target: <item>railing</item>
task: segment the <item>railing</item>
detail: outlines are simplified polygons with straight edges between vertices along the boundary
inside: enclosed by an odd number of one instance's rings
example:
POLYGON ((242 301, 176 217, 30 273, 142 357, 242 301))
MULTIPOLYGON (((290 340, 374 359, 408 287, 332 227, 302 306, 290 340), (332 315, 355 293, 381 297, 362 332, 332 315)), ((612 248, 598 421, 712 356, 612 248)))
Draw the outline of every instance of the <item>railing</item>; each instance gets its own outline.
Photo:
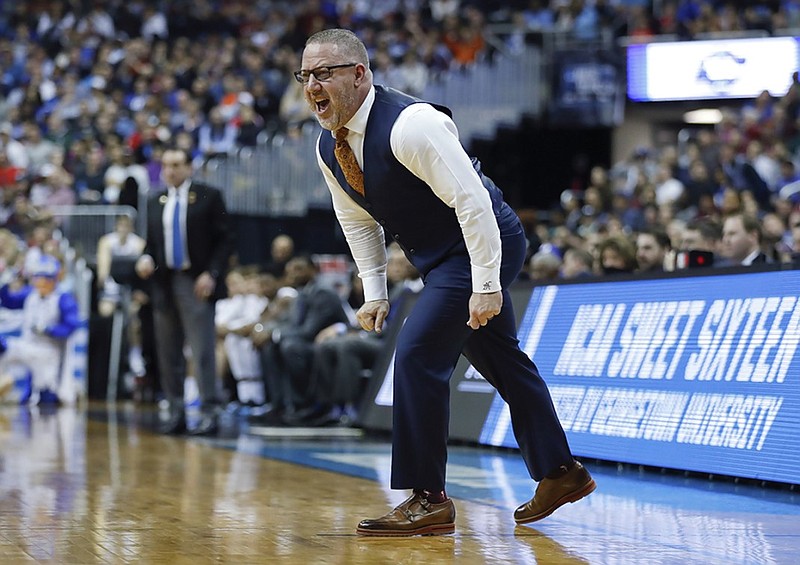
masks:
POLYGON ((77 206, 52 206, 47 209, 53 216, 64 238, 69 241, 70 246, 78 256, 83 258, 91 264, 96 261, 97 243, 101 236, 114 231, 116 217, 123 215, 130 217, 135 222, 137 215, 136 209, 130 206, 90 205, 79 205, 77 206))
POLYGON ((288 136, 278 132, 256 148, 243 148, 236 154, 223 159, 211 158, 195 176, 224 191, 227 210, 234 213, 257 216, 304 216, 310 208, 331 208, 330 196, 316 162, 316 140, 320 131, 319 126, 309 123, 296 135, 288 136))

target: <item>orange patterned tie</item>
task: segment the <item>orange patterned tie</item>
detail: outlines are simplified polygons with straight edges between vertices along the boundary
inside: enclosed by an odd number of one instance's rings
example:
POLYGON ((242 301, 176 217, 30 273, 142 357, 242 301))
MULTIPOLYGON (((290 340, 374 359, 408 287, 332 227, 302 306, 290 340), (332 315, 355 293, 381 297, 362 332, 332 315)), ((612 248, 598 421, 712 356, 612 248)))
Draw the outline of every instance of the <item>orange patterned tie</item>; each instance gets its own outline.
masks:
POLYGON ((353 151, 346 139, 349 130, 343 127, 335 131, 336 142, 334 151, 335 156, 343 172, 345 178, 352 188, 364 197, 364 184, 363 173, 358 164, 357 160, 353 151))

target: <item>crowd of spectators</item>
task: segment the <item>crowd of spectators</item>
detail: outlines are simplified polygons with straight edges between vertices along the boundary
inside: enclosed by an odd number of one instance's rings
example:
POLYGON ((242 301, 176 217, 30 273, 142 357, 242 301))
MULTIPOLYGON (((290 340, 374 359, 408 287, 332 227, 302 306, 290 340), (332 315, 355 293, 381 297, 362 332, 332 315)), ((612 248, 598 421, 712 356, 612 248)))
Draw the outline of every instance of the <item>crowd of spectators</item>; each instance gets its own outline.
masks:
MULTIPOLYGON (((42 0, 0 4, 0 217, 3 284, 25 276, 24 257, 40 248, 57 249, 57 227, 47 209, 60 204, 125 204, 137 207, 141 197, 161 183, 159 163, 162 149, 171 144, 187 149, 199 161, 259 144, 275 132, 290 131, 312 119, 298 83, 291 80, 306 36, 334 24, 356 30, 368 46, 376 81, 419 95, 427 83, 491 57, 495 49, 517 50, 531 32, 560 32, 579 40, 671 34, 687 40, 706 32, 771 31, 800 25, 800 0, 786 0, 757 3, 703 0, 645 2, 634 0, 524 0, 504 2, 457 0, 154 1, 92 1, 42 0), (499 36, 492 36, 486 23, 508 24, 499 36)), ((800 250, 800 87, 796 79, 789 92, 778 100, 766 93, 741 107, 728 109, 716 127, 699 128, 687 143, 642 148, 612 167, 595 166, 585 185, 566 191, 546 222, 529 221, 531 246, 530 277, 538 280, 677 269, 698 265, 725 265, 796 261, 800 250)), ((302 285, 282 282, 288 256, 256 275, 250 269, 237 270, 232 281, 233 299, 220 323, 220 354, 228 347, 262 348, 260 334, 291 322, 289 305, 302 285), (259 309, 261 318, 246 318, 259 309)), ((232 395, 258 405, 271 400, 258 364, 222 366, 240 386, 232 386, 232 395)), ((312 397, 307 416, 318 419, 333 409, 347 412, 354 399, 312 397)), ((358 332, 345 324, 343 336, 358 332)))
MULTIPOLYGON (((230 411, 245 413, 253 425, 318 425, 353 422, 357 415, 357 409, 367 388, 367 380, 383 348, 385 334, 366 333, 359 326, 354 312, 363 304, 363 289, 350 261, 336 260, 326 267, 324 260, 295 252, 294 241, 283 233, 271 243, 271 259, 266 264, 235 267, 226 278, 229 297, 216 303, 217 369, 230 411)), ((388 248, 387 280, 393 311, 387 319, 387 331, 402 309, 401 302, 421 289, 419 275, 396 244, 388 248)))
POLYGON ((562 262, 568 249, 587 251, 595 257, 591 272, 596 275, 629 272, 669 271, 690 266, 680 254, 691 250, 711 253, 700 262, 702 266, 738 266, 756 263, 800 263, 800 83, 796 74, 787 94, 776 99, 765 92, 738 109, 724 108, 720 123, 695 128, 684 144, 675 140, 660 147, 642 147, 611 167, 593 166, 586 184, 563 192, 559 208, 550 212, 548 223, 531 223, 532 254, 528 275, 537 279, 570 276, 562 262), (739 233, 755 238, 755 245, 743 254, 739 233), (694 235, 699 229, 704 236, 701 244, 694 235), (661 249, 658 262, 653 260, 654 249, 661 249), (617 257, 608 264, 604 254, 617 257), (761 254, 754 262, 756 247, 761 254))
POLYGON ((652 3, 633 0, 519 0, 500 3, 476 0, 397 0, 213 1, 209 0, 133 1, 41 0, 34 2, 4 3, 0 9, 0 185, 4 189, 0 221, 18 205, 18 197, 26 197, 36 210, 72 203, 137 204, 139 196, 160 182, 159 155, 166 143, 187 148, 196 159, 233 153, 243 146, 254 146, 274 132, 290 129, 312 119, 299 85, 289 79, 299 64, 299 52, 307 35, 334 24, 355 29, 368 45, 376 82, 419 95, 427 84, 453 69, 467 67, 488 56, 501 45, 486 23, 510 23, 524 35, 507 35, 507 49, 531 31, 557 31, 579 39, 652 33, 675 33, 685 38, 704 30, 772 29, 798 24, 798 1, 767 2, 742 10, 731 9, 738 3, 685 0, 652 3))
POLYGON ((688 40, 716 33, 733 34, 744 32, 770 33, 800 26, 800 3, 796 0, 771 0, 759 2, 744 0, 664 0, 657 2, 641 0, 530 0, 526 6, 514 12, 512 17, 513 25, 540 32, 564 32, 579 40, 592 41, 610 38, 627 37, 634 41, 648 40, 658 36, 670 36, 677 39, 688 40))

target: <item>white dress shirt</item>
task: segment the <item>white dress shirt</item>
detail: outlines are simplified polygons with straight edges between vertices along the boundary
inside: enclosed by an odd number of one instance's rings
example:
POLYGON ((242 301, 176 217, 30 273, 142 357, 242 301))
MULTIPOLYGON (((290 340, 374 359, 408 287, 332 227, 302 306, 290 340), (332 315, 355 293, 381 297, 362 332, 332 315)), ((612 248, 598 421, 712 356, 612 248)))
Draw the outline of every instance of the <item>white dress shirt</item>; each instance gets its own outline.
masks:
MULTIPOLYGON (((460 144, 455 123, 446 115, 429 104, 417 103, 403 109, 391 130, 390 145, 395 158, 415 175, 430 186, 432 191, 446 204, 455 210, 470 258, 473 293, 485 293, 484 288, 500 289, 501 239, 490 197, 473 167, 469 157, 460 144)), ((341 225, 364 284, 364 296, 367 301, 387 298, 385 241, 381 226, 342 189, 334 175, 321 158, 318 143, 317 156, 319 165, 332 196, 334 210, 341 225)), ((375 99, 375 90, 371 89, 363 104, 345 126, 349 131, 347 139, 363 171, 363 145, 368 117, 375 99)))
POLYGON ((756 249, 743 259, 740 264, 743 266, 752 266, 753 263, 760 254, 760 249, 756 249))
POLYGON ((169 187, 167 191, 167 200, 164 206, 162 217, 162 223, 164 232, 165 246, 167 264, 172 268, 180 270, 188 269, 190 265, 188 250, 186 224, 188 200, 188 194, 191 181, 187 180, 178 187, 169 187), (173 223, 174 211, 176 199, 180 201, 180 226, 183 251, 183 265, 175 265, 173 255, 173 223))

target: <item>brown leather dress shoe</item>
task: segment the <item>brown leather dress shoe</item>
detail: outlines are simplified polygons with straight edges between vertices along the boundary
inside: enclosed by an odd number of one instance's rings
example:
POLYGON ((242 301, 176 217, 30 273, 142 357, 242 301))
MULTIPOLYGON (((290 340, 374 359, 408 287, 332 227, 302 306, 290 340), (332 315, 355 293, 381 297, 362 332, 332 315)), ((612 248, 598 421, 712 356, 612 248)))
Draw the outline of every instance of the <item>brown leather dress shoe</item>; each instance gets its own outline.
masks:
POLYGON ((517 524, 524 524, 540 520, 550 515, 557 509, 567 503, 575 502, 586 496, 595 490, 596 484, 589 473, 580 462, 576 461, 573 467, 565 474, 560 477, 552 479, 546 478, 540 481, 533 498, 516 509, 514 513, 514 518, 517 524))
POLYGON ((431 503, 421 494, 415 493, 390 512, 381 518, 361 520, 357 528, 357 534, 371 536, 395 536, 438 535, 449 534, 455 532, 455 507, 453 501, 449 499, 441 503, 431 503))

